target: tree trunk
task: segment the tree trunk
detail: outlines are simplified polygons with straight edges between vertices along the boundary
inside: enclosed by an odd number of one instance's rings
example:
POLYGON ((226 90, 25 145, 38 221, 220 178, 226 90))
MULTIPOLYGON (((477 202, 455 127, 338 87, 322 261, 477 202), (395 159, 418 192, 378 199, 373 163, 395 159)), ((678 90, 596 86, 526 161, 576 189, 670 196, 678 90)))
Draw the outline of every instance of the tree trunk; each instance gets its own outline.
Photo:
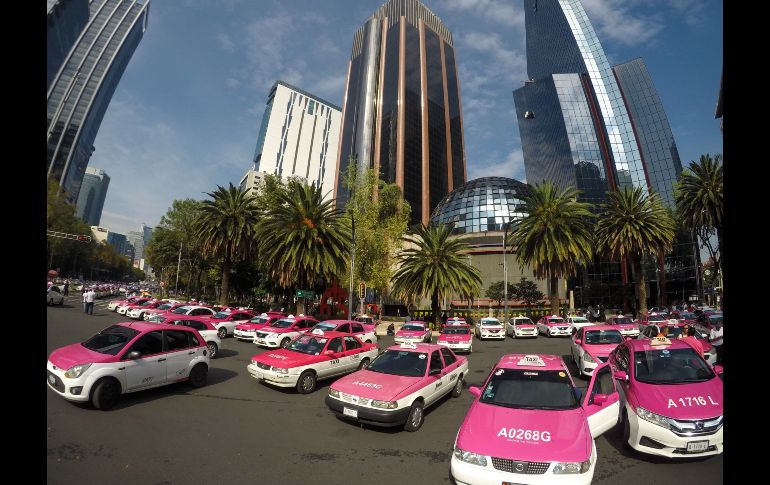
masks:
POLYGON ((222 279, 221 292, 219 300, 219 304, 223 306, 228 306, 228 302, 230 285, 230 275, 231 263, 229 260, 225 259, 222 266, 222 279))
POLYGON ((440 314, 439 297, 437 292, 432 295, 431 302, 431 308, 433 315, 433 324, 430 328, 435 329, 441 328, 439 326, 440 318, 440 314))
POLYGON ((641 258, 638 257, 633 260, 635 282, 639 298, 639 305, 638 307, 640 316, 646 315, 648 311, 646 286, 642 269, 641 258))
MULTIPOLYGON (((720 282, 723 286, 724 274, 721 269, 724 267, 724 255, 723 248, 722 244, 723 244, 722 234, 723 232, 721 224, 716 227, 718 242, 719 260, 718 269, 722 277, 722 281, 720 282)), ((724 288, 722 287, 721 303, 721 307, 724 312, 724 288)))
POLYGON ((559 315, 559 306, 558 283, 558 278, 554 276, 550 276, 550 291, 551 309, 552 315, 559 315))

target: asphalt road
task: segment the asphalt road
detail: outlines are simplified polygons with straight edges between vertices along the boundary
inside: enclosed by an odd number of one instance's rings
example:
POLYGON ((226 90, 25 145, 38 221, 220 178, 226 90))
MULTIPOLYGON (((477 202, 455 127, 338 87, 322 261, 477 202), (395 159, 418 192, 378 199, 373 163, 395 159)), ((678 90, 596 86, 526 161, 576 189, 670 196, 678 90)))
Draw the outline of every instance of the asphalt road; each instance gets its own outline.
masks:
MULTIPOLYGON (((356 425, 336 418, 323 403, 331 381, 321 381, 315 393, 305 395, 260 384, 245 369, 252 356, 266 350, 228 337, 211 365, 207 385, 197 390, 184 383, 124 395, 112 411, 97 411, 89 405, 72 404, 47 389, 47 475, 49 484, 122 484, 177 485, 197 483, 250 484, 366 483, 371 484, 449 484, 449 462, 454 438, 473 398, 467 390, 457 399, 448 396, 427 410, 423 427, 415 433, 356 425)), ((618 431, 612 430, 597 439, 598 456, 593 484, 717 484, 723 482, 723 456, 674 461, 650 457, 624 449, 618 431)), ((106 309, 107 300, 97 301, 93 317, 83 314, 79 296, 70 296, 64 306, 47 308, 47 354, 61 346, 81 341, 107 326, 127 319, 106 309)), ((539 337, 535 340, 475 341, 465 386, 480 385, 499 356, 511 352, 550 353, 564 356, 574 376, 578 372, 570 360, 568 339, 539 337)), ((380 347, 392 344, 392 336, 380 338, 380 347)), ((580 387, 586 388, 587 381, 577 378, 580 387)))

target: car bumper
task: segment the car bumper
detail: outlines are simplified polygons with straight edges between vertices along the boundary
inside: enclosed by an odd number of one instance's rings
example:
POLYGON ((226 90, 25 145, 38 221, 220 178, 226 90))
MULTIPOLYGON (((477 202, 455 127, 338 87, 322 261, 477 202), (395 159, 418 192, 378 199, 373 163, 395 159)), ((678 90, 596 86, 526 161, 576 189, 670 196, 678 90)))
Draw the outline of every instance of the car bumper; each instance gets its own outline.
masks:
POLYGON ((118 310, 117 308, 117 313, 120 314, 125 315, 127 310, 125 309, 123 309, 119 308, 118 310))
POLYGON ((571 332, 569 328, 563 330, 556 328, 549 328, 548 331, 548 335, 551 336, 571 336, 571 332))
POLYGON ((437 344, 445 346, 455 351, 466 352, 470 352, 472 347, 472 342, 462 343, 445 343, 437 342, 437 344))
POLYGON ((276 348, 280 346, 280 340, 274 340, 260 339, 256 337, 252 340, 255 345, 271 348, 276 348))
POLYGON ((415 343, 415 344, 424 342, 425 341, 423 338, 401 337, 397 337, 393 339, 395 344, 411 343, 415 343))
POLYGON ((295 387, 299 376, 290 374, 279 374, 269 370, 259 368, 253 364, 249 364, 247 367, 250 375, 257 380, 266 382, 273 385, 281 387, 295 387))
POLYGON ((367 424, 385 427, 393 427, 403 425, 406 421, 410 412, 411 408, 407 407, 393 410, 375 409, 345 402, 327 395, 324 401, 330 410, 340 417, 367 424), (357 418, 344 414, 345 408, 357 411, 357 418))
POLYGON ((639 336, 640 333, 638 329, 636 330, 622 330, 621 329, 620 334, 625 337, 627 336, 630 337, 634 337, 639 336))
POLYGON ((632 411, 628 411, 630 434, 629 443, 631 447, 639 452, 673 458, 683 458, 695 456, 707 456, 721 454, 723 450, 723 426, 713 433, 686 437, 678 435, 669 430, 640 418, 632 411), (687 452, 687 442, 708 441, 708 446, 705 451, 687 452), (645 440, 645 444, 640 443, 644 437, 656 442, 655 446, 646 446, 650 443, 645 440))
POLYGON ((52 364, 48 361, 47 370, 47 386, 60 396, 70 401, 79 402, 87 402, 89 399, 91 384, 87 376, 83 375, 80 378, 72 379, 64 377, 64 370, 60 369, 54 370, 52 364), (81 388, 79 393, 75 388, 81 388))
POLYGON ((483 332, 485 331, 480 332, 480 338, 490 338, 505 339, 505 334, 501 329, 500 331, 496 333, 488 332, 483 332))
POLYGON ((450 472, 452 477, 458 485, 499 485, 503 483, 522 485, 557 484, 582 485, 590 485, 594 474, 596 459, 594 459, 588 471, 582 474, 554 474, 552 470, 554 466, 553 462, 545 473, 536 475, 530 474, 513 473, 495 469, 489 459, 486 467, 470 464, 457 459, 453 452, 450 464, 450 472))
POLYGON ((251 331, 252 332, 238 330, 236 329, 234 332, 234 337, 237 339, 241 340, 252 341, 253 343, 256 333, 257 332, 251 331))
POLYGON ((142 314, 138 313, 140 312, 136 312, 128 311, 130 312, 126 312, 126 316, 130 318, 137 319, 142 318, 142 314))
POLYGON ((537 331, 536 329, 518 330, 518 329, 514 331, 516 337, 537 337, 537 331))

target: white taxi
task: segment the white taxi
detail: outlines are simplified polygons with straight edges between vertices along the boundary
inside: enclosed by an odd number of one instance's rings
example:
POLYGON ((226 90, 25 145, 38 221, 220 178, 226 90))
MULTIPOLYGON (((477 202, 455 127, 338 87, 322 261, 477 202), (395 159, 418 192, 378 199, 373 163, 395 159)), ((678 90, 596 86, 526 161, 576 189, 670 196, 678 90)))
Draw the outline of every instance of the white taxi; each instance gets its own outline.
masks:
POLYGON ((506 336, 505 334, 505 330, 499 320, 493 317, 486 317, 481 319, 475 330, 476 337, 482 340, 487 338, 504 340, 506 336))

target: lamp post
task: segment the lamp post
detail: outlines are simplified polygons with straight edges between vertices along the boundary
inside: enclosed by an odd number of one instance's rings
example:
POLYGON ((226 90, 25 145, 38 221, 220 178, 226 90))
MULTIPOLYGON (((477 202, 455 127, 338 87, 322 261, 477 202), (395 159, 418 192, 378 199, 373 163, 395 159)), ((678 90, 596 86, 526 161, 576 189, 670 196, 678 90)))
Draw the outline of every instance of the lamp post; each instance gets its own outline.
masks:
POLYGON ((503 249, 503 260, 504 282, 504 297, 505 301, 504 308, 504 322, 508 323, 507 313, 508 315, 508 304, 507 271, 507 261, 506 256, 507 240, 507 236, 510 225, 513 220, 511 217, 508 221, 504 226, 503 249))

